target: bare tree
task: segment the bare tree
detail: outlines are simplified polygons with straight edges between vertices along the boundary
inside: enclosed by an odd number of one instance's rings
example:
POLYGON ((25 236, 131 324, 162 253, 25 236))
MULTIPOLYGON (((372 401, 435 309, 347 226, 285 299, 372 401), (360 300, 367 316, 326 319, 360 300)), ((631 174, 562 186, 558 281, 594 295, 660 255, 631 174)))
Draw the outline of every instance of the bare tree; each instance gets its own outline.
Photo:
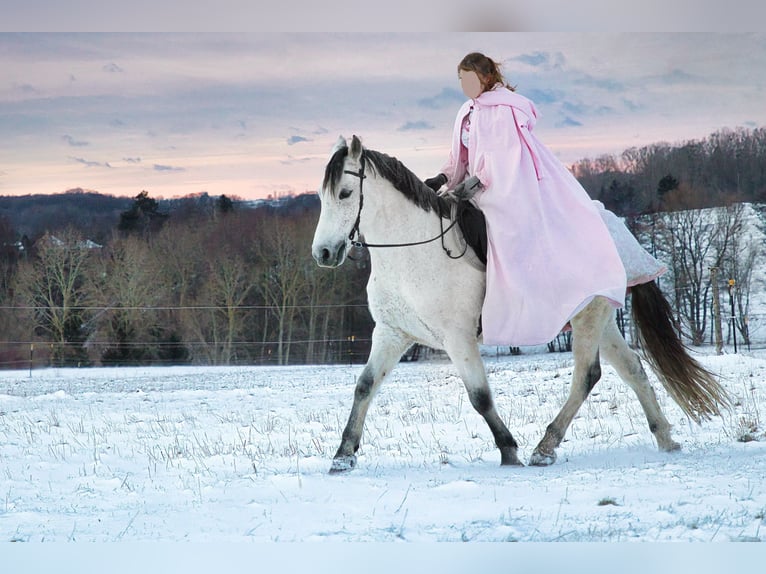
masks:
POLYGON ((56 236, 46 234, 36 244, 36 256, 22 265, 17 276, 17 290, 22 298, 33 310, 33 319, 36 331, 50 338, 52 360, 56 365, 83 364, 89 362, 83 345, 88 335, 86 325, 89 312, 86 307, 87 297, 86 279, 88 266, 99 247, 87 241, 75 229, 69 228, 56 236))
POLYGON ((200 298, 206 302, 205 309, 201 309, 193 315, 191 322, 195 327, 198 340, 208 362, 214 364, 230 364, 238 359, 236 344, 241 337, 250 313, 245 304, 254 285, 253 274, 241 254, 230 251, 218 253, 207 261, 207 269, 206 280, 201 289, 200 298))
POLYGON ((13 284, 18 266, 19 259, 23 258, 26 247, 23 243, 15 241, 16 234, 9 220, 5 216, 0 216, 0 304, 3 309, 0 315, 0 367, 17 367, 27 360, 30 352, 27 346, 18 343, 31 341, 28 332, 28 322, 22 320, 15 307, 13 284))
POLYGON ((753 271, 759 266, 764 257, 764 248, 761 242, 753 241, 748 232, 747 220, 754 222, 757 216, 749 204, 739 203, 726 207, 727 224, 732 230, 728 246, 722 261, 722 266, 725 278, 733 281, 730 291, 734 305, 734 315, 728 323, 730 330, 732 325, 739 333, 744 344, 750 346, 750 338, 748 317, 750 313, 750 299, 753 275, 753 271))
POLYGON ((202 284, 205 274, 205 261, 208 251, 216 246, 210 244, 209 237, 211 231, 207 223, 197 222, 177 224, 171 221, 152 239, 151 246, 156 258, 162 262, 157 271, 162 274, 169 287, 170 303, 182 309, 188 305, 202 284))
MULTIPOLYGON (((167 330, 178 333, 178 338, 184 341, 199 341, 198 322, 197 314, 204 312, 193 307, 199 303, 204 306, 208 303, 199 299, 199 294, 205 281, 207 270, 207 260, 216 246, 208 240, 212 230, 209 222, 196 220, 179 223, 171 219, 151 240, 151 250, 156 261, 155 266, 157 279, 166 287, 164 303, 169 309, 162 312, 167 330)), ((189 352, 193 361, 199 359, 194 355, 196 345, 183 349, 179 343, 177 354, 186 356, 189 352)))
POLYGON ((100 258, 90 280, 89 299, 93 306, 102 308, 94 318, 100 337, 106 341, 102 354, 102 360, 109 363, 134 364, 160 358, 161 352, 159 346, 163 330, 159 307, 165 299, 166 288, 163 275, 157 271, 161 267, 156 260, 146 239, 134 234, 113 239, 109 251, 109 256, 100 258))
POLYGON ((261 262, 260 277, 257 287, 266 304, 272 307, 276 325, 276 347, 278 364, 288 364, 290 356, 290 349, 300 293, 305 288, 307 275, 305 271, 310 262, 310 251, 298 232, 299 227, 292 221, 276 216, 263 221, 263 233, 260 241, 256 247, 261 262))
MULTIPOLYGON (((675 307, 679 318, 687 324, 693 345, 700 345, 704 342, 711 305, 710 267, 720 268, 731 251, 733 239, 742 232, 742 211, 734 206, 714 211, 691 208, 668 212, 660 215, 665 255, 671 264, 675 293, 675 307)), ((683 187, 672 194, 672 206, 681 208, 693 204, 696 200, 693 190, 683 187)))
POLYGON ((193 361, 214 364, 227 364, 248 360, 252 355, 250 345, 242 345, 253 330, 252 324, 256 319, 253 312, 256 265, 251 256, 252 245, 257 242, 260 227, 252 211, 240 213, 228 211, 213 219, 192 219, 179 224, 171 224, 172 230, 163 229, 153 245, 154 250, 167 264, 164 271, 168 278, 171 305, 177 306, 185 340, 189 340, 193 361))

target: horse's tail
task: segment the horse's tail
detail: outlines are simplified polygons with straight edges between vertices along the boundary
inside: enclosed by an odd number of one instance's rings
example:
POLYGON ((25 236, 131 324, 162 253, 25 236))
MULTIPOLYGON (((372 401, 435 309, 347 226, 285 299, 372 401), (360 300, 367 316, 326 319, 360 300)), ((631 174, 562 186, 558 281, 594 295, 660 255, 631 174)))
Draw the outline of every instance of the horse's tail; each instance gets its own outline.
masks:
POLYGON ((654 281, 631 287, 632 315, 637 328, 640 344, 649 363, 670 395, 686 414, 698 423, 715 415, 721 415, 720 408, 728 408, 731 403, 729 395, 712 374, 690 355, 675 330, 671 307, 654 281))

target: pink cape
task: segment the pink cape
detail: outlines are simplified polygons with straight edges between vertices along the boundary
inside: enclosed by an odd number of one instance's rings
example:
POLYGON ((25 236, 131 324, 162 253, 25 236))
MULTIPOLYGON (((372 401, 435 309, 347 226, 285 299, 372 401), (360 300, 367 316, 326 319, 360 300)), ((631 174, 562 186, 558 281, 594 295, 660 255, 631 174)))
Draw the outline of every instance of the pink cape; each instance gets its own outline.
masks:
POLYGON ((568 321, 597 295, 607 297, 615 307, 623 306, 626 290, 626 273, 613 240, 596 206, 576 179, 532 132, 537 116, 533 102, 507 88, 499 87, 463 104, 457 115, 450 156, 442 171, 448 178, 447 186, 451 188, 470 175, 476 175, 485 187, 472 198, 487 219, 488 251, 486 292, 482 313, 483 343, 491 345, 529 345, 544 344, 555 338, 568 321), (460 136, 463 121, 472 105, 473 109, 468 149, 462 146, 460 136))

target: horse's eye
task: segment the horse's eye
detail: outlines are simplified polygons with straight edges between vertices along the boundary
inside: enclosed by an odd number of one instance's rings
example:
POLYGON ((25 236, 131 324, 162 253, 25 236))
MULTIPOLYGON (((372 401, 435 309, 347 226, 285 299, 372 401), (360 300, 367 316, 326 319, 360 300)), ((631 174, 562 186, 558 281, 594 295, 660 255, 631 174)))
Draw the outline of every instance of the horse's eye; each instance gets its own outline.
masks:
POLYGON ((341 189, 341 190, 339 194, 339 199, 343 200, 346 199, 351 196, 353 190, 346 188, 341 189))

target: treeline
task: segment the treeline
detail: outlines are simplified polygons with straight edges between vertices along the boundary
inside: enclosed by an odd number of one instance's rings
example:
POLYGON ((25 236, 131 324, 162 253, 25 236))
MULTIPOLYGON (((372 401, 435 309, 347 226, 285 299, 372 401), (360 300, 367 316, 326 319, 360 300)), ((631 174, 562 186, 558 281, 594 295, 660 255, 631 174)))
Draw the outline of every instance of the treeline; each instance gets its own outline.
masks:
MULTIPOLYGON (((132 199, 118 199, 80 190, 58 196, 0 199, 0 367, 17 368, 29 365, 231 364, 333 363, 366 360, 373 325, 366 307, 366 282, 369 275, 369 259, 350 261, 336 271, 317 267, 309 251, 320 206, 315 193, 256 204, 200 194, 177 200, 155 200, 144 191, 132 199)), ((573 171, 593 197, 623 217, 644 246, 671 268, 659 282, 672 304, 685 337, 693 344, 718 343, 737 336, 746 344, 765 311, 751 308, 754 289, 762 289, 756 271, 763 267, 766 190, 766 129, 720 131, 707 139, 678 145, 658 144, 575 164, 573 171), (721 313, 727 297, 731 312, 721 313)))
POLYGON ((58 194, 15 196, 0 196, 0 220, 21 240, 33 242, 46 232, 55 232, 68 226, 83 230, 93 241, 104 242, 110 237, 120 213, 128 208, 132 202, 130 198, 110 196, 77 188, 58 194))
POLYGON ((755 289, 762 289, 755 272, 763 266, 766 225, 766 128, 749 129, 721 130, 702 140, 693 140, 678 144, 659 143, 639 148, 630 148, 619 154, 584 160, 572 165, 572 171, 593 198, 602 201, 607 208, 624 217, 628 225, 644 246, 669 266, 669 273, 659 281, 671 302, 684 335, 693 344, 713 343, 719 345, 738 336, 741 343, 750 344, 753 326, 763 325, 765 310, 751 308, 755 289))
POLYGON ((756 307, 754 303, 766 287, 761 270, 766 259, 766 206, 762 204, 734 203, 724 207, 700 209, 687 209, 649 214, 627 219, 627 223, 642 244, 669 267, 669 272, 657 280, 674 310, 677 324, 682 328, 682 334, 692 345, 713 344, 717 346, 737 340, 746 347, 751 344, 752 332, 762 331, 766 324, 766 309, 756 307))
POLYGON ((766 128, 748 129, 740 128, 734 130, 724 129, 702 140, 693 140, 678 144, 660 143, 638 148, 630 148, 618 155, 605 155, 599 158, 582 160, 572 166, 573 173, 593 198, 602 201, 607 208, 622 216, 629 216, 693 208, 720 207, 736 202, 766 203, 766 128))
POLYGON ((216 364, 271 364, 339 362, 366 358, 372 324, 366 308, 365 286, 369 271, 365 259, 336 270, 319 269, 311 257, 310 246, 319 208, 315 196, 293 198, 280 207, 246 208, 222 196, 211 203, 189 202, 185 208, 167 212, 145 192, 135 198, 129 208, 119 213, 109 237, 103 244, 92 241, 82 228, 72 225, 45 234, 26 246, 10 240, 13 232, 7 219, 0 228, 4 242, 0 299, 2 309, 0 366, 20 368, 28 363, 51 365, 216 364))

